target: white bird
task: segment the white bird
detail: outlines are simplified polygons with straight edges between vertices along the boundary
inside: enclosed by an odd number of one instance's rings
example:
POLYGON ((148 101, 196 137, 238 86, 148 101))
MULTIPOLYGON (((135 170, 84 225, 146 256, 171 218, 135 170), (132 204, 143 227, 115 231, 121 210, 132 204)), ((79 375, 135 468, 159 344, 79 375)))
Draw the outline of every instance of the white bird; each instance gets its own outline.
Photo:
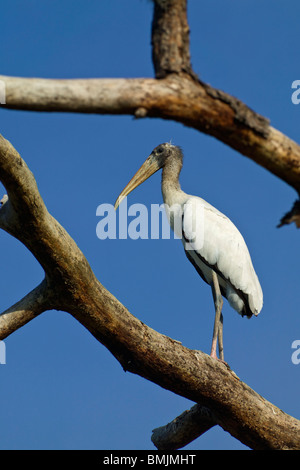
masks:
POLYGON ((241 234, 231 220, 203 199, 199 197, 190 195, 181 190, 179 179, 179 175, 182 168, 183 154, 180 147, 167 143, 163 143, 156 147, 124 189, 119 196, 115 204, 115 210, 128 194, 162 167, 162 191, 165 208, 171 227, 182 240, 187 258, 192 263, 203 280, 211 286, 215 305, 215 317, 212 344, 210 355, 217 360, 217 342, 219 347, 219 359, 224 362, 223 343, 223 318, 222 313, 223 301, 222 296, 226 298, 233 309, 243 316, 245 315, 249 318, 253 315, 257 316, 262 309, 263 301, 263 293, 257 276, 255 272, 247 246, 241 234))

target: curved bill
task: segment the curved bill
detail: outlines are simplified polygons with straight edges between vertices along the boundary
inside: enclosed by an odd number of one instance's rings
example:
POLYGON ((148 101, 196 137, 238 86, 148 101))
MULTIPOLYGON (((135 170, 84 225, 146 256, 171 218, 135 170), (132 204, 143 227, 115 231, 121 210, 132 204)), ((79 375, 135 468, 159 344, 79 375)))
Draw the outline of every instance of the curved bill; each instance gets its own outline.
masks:
POLYGON ((115 210, 116 210, 124 198, 138 186, 141 184, 152 175, 161 168, 161 167, 154 156, 150 155, 143 164, 120 194, 117 199, 114 206, 115 210))

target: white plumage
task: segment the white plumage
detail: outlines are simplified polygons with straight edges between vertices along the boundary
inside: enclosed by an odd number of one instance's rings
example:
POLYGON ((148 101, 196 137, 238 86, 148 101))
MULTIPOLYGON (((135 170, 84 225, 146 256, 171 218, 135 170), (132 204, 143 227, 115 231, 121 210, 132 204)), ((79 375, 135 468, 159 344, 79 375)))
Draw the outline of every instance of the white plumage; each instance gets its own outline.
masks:
POLYGON ((216 272, 222 294, 227 298, 230 304, 238 313, 249 316, 258 315, 262 308, 263 300, 262 290, 253 266, 247 246, 243 237, 234 224, 227 217, 201 198, 186 195, 186 200, 182 206, 182 241, 184 245, 186 254, 199 273, 208 284, 212 284, 212 269, 216 272))
POLYGON ((200 197, 189 195, 182 191, 179 182, 179 176, 182 166, 183 155, 180 148, 168 143, 164 143, 155 148, 140 169, 124 189, 117 200, 115 207, 119 205, 123 198, 160 168, 163 168, 162 179, 162 193, 169 222, 176 235, 182 239, 186 255, 204 281, 212 287, 215 302, 216 316, 211 355, 216 358, 216 349, 217 335, 219 339, 219 350, 223 349, 222 342, 222 301, 218 291, 227 299, 232 308, 240 314, 249 317, 258 315, 262 308, 263 302, 263 293, 252 263, 249 251, 242 235, 230 219, 200 197))

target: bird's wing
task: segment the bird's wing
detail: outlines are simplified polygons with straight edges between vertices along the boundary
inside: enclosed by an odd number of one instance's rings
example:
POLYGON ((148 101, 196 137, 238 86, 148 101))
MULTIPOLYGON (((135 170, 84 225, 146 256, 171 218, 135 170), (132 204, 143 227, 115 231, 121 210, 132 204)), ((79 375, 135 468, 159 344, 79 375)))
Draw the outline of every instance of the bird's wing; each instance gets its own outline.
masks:
POLYGON ((253 313, 258 314, 262 307, 262 290, 252 264, 251 258, 246 244, 241 234, 233 223, 226 216, 202 199, 192 196, 186 202, 183 211, 183 223, 182 227, 186 253, 190 250, 194 251, 193 256, 197 255, 203 262, 217 272, 237 290, 248 296, 249 307, 253 313))

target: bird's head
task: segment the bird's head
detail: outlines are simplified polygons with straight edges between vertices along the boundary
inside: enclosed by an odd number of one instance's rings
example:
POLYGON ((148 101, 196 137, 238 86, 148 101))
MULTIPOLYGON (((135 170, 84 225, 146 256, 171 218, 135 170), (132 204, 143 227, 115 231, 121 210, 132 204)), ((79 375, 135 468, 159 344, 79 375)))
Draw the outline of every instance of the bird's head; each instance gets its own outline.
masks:
POLYGON ((178 160, 180 164, 180 169, 182 162, 182 153, 181 148, 170 143, 162 143, 153 149, 151 153, 140 168, 127 185, 120 194, 116 201, 115 206, 115 210, 117 208, 124 198, 138 186, 141 184, 152 175, 167 164, 173 164, 171 163, 178 160))

